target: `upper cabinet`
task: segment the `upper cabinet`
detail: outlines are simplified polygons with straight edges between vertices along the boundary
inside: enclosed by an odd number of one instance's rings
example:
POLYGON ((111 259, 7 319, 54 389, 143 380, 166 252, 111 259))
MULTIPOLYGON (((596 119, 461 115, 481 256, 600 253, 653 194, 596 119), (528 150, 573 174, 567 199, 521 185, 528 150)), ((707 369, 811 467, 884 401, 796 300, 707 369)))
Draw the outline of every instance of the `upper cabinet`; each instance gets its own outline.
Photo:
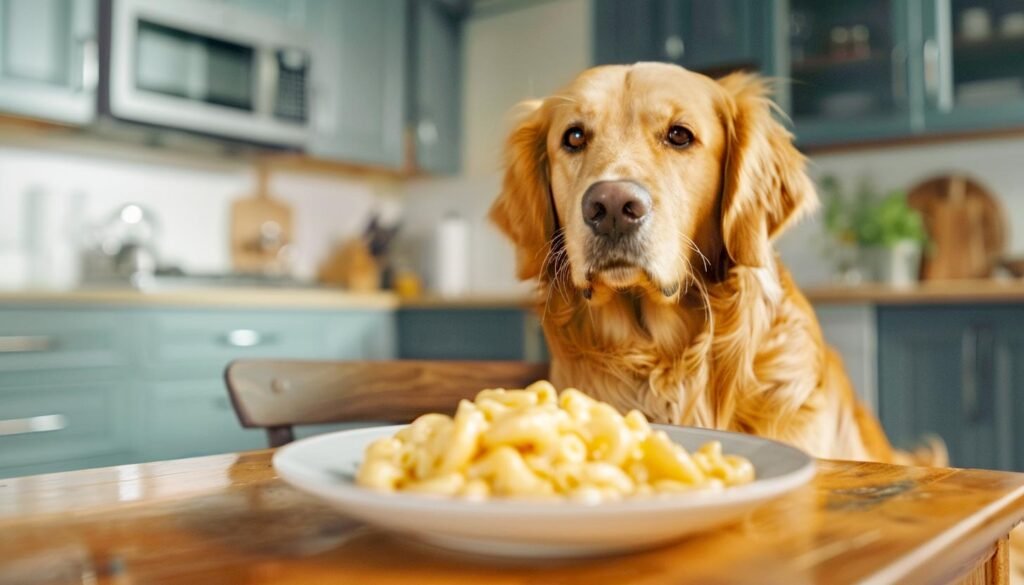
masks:
POLYGON ((90 123, 96 116, 96 90, 98 77, 97 30, 96 0, 0 0, 0 111, 77 125, 90 123))
POLYGON ((236 6, 253 12, 262 14, 277 21, 301 28, 307 24, 307 6, 315 0, 217 0, 226 4, 236 6))
POLYGON ((415 149, 415 161, 417 169, 431 173, 450 174, 458 171, 460 159, 461 105, 461 54, 462 49, 461 14, 459 8, 438 0, 422 0, 411 3, 410 24, 412 40, 409 60, 410 74, 409 125, 415 149))
POLYGON ((311 119, 313 131, 308 150, 316 157, 397 168, 404 165, 404 135, 406 104, 406 79, 407 5, 405 0, 307 0, 305 10, 314 50, 311 91, 311 119))
POLYGON ((842 141, 904 135, 911 131, 911 95, 909 71, 908 2, 901 0, 849 0, 842 2, 822 2, 815 0, 790 0, 785 26, 788 39, 788 59, 785 64, 790 82, 788 111, 796 127, 796 135, 803 144, 831 141, 839 137, 842 141))
POLYGON ((922 57, 926 126, 940 130, 967 130, 1024 124, 1024 0, 924 0, 922 57))
POLYGON ((308 150, 315 157, 401 169, 409 167, 431 173, 454 173, 459 169, 461 102, 461 11, 450 3, 436 0, 376 0, 303 0, 302 5, 283 15, 304 11, 314 48, 312 84, 312 137, 308 150))
POLYGON ((594 34, 595 60, 597 64, 632 63, 639 61, 661 61, 675 63, 694 70, 717 74, 736 69, 756 70, 768 73, 774 72, 775 56, 772 46, 772 28, 764 24, 770 22, 777 3, 770 0, 637 0, 626 2, 615 0, 596 0, 594 8, 594 34))
POLYGON ((910 136, 1024 126, 1024 0, 846 0, 838 3, 813 0, 594 0, 594 63, 630 63, 646 60, 666 61, 715 75, 739 68, 758 71, 782 79, 775 96, 792 120, 799 145, 809 148, 861 142, 892 140, 910 136))

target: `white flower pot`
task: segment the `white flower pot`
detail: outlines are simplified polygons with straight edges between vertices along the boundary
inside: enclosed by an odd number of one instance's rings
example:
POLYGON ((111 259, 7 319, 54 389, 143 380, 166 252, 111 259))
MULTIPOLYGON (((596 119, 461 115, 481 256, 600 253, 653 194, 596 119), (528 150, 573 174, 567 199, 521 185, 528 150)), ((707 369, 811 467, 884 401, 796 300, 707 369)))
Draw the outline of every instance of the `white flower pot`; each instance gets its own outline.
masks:
POLYGON ((918 282, 919 278, 922 249, 921 243, 911 240, 905 240, 888 247, 879 246, 864 249, 865 266, 876 281, 896 287, 907 287, 912 286, 918 282))

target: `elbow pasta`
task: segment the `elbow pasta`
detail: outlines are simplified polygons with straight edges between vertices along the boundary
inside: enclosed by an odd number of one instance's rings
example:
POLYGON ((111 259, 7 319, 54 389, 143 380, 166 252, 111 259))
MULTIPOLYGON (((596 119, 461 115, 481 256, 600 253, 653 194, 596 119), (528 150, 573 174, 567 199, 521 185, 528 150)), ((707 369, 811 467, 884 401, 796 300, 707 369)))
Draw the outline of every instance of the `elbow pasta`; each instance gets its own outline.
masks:
POLYGON ((356 477, 359 485, 381 491, 395 491, 461 497, 478 500, 494 497, 555 499, 562 498, 590 503, 701 489, 716 490, 754 480, 754 468, 748 459, 722 453, 720 442, 708 442, 692 454, 670 440, 665 432, 652 429, 644 416, 634 409, 624 416, 609 405, 595 400, 572 388, 558 394, 551 384, 541 380, 522 390, 487 389, 480 392, 473 402, 461 400, 454 417, 427 413, 394 435, 370 443, 356 477))

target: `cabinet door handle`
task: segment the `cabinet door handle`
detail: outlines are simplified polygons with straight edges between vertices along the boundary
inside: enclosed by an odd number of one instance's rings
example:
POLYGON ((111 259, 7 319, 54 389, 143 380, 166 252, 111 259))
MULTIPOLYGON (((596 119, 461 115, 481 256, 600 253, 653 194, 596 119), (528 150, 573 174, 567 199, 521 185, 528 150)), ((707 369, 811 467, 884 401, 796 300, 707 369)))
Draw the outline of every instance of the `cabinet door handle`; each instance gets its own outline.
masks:
POLYGON ((68 427, 67 419, 64 415, 58 414, 51 414, 15 419, 0 420, 0 436, 9 436, 62 430, 68 427))
POLYGON ((924 78, 925 88, 927 96, 932 100, 937 102, 939 98, 940 88, 940 79, 939 46, 937 40, 932 38, 925 41, 923 48, 924 78))
POLYGON ((99 61, 97 41, 93 38, 80 39, 81 62, 80 81, 78 86, 78 90, 83 93, 92 93, 97 89, 99 78, 99 61))
POLYGON ((429 118, 423 118, 417 125, 416 134, 419 141, 422 145, 432 146, 438 143, 439 139, 439 131, 437 125, 429 118))
POLYGON ((52 338, 48 336, 0 336, 0 354, 7 353, 19 353, 42 352, 51 351, 54 347, 54 342, 52 338))
POLYGON ((266 335, 256 330, 242 328, 244 329, 237 329, 227 332, 221 339, 222 343, 232 347, 245 348, 258 346, 264 344, 270 343, 274 340, 274 335, 266 335))

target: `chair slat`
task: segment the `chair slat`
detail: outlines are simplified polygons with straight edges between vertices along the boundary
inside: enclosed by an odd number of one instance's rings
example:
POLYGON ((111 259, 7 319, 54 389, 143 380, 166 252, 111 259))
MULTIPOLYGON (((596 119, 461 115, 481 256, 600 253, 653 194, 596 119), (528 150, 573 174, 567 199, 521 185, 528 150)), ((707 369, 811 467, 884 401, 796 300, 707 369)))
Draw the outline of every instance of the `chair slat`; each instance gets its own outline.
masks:
POLYGON ((291 426, 301 425, 361 421, 407 422, 426 412, 453 412, 460 399, 470 399, 483 388, 521 388, 548 375, 548 365, 519 362, 439 361, 310 361, 288 360, 240 360, 230 364, 225 371, 225 379, 234 408, 243 427, 268 429, 271 446, 278 446, 291 440, 291 426))

